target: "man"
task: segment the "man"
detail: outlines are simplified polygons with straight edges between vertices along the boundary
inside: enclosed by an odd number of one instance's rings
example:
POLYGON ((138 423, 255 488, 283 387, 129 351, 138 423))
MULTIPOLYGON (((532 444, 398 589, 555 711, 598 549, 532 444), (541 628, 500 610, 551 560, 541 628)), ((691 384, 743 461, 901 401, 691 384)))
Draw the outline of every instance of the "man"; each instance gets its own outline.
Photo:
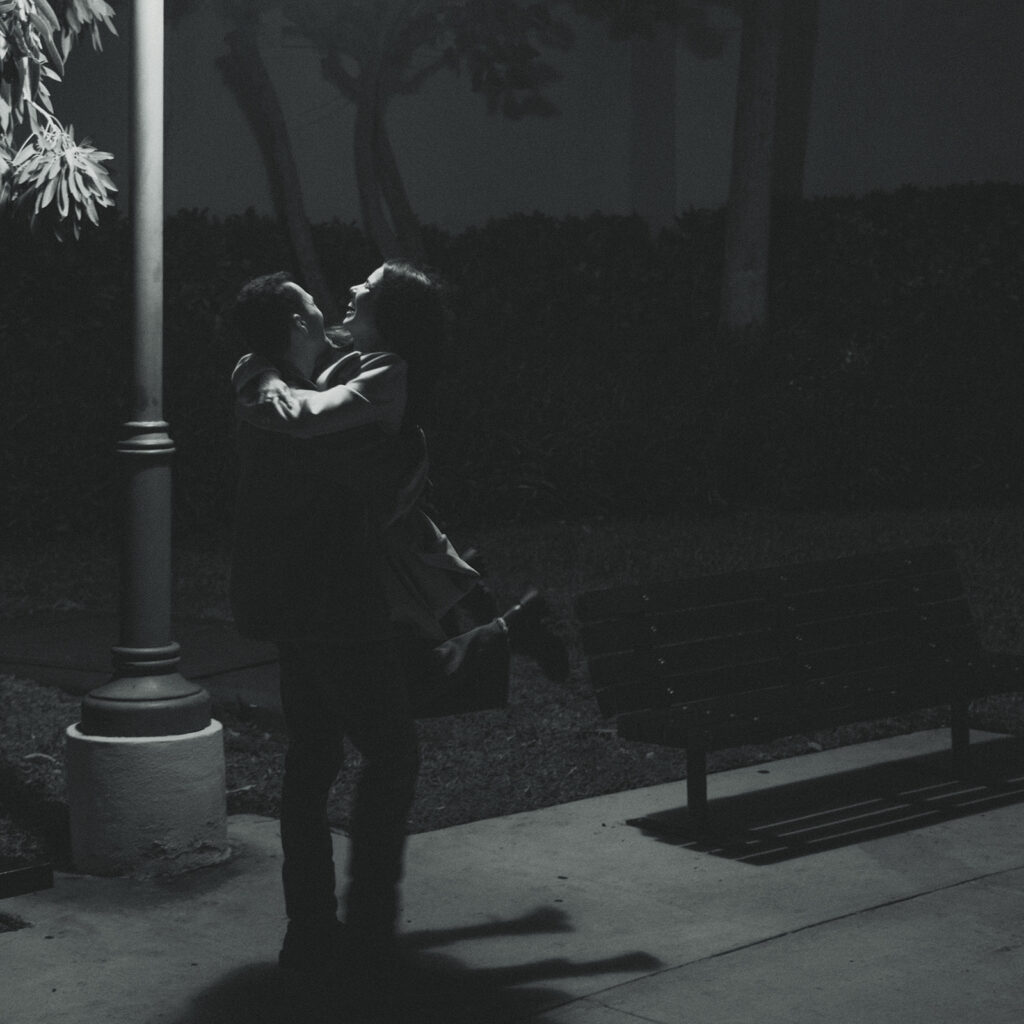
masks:
MULTIPOLYGON (((301 441, 240 422, 238 430, 240 471, 229 597, 237 626, 243 635, 276 643, 280 652, 281 701, 289 737, 282 788, 281 833, 284 858, 282 875, 288 925, 279 959, 282 968, 335 978, 348 962, 351 979, 360 980, 391 964, 406 827, 419 764, 415 726, 396 653, 380 577, 373 483, 384 463, 378 439, 335 435, 301 441), (348 737, 364 758, 352 812, 344 926, 338 923, 331 834, 325 809, 330 788, 342 765, 344 737, 348 737)), ((317 367, 331 352, 322 316, 311 296, 282 272, 253 279, 241 289, 231 314, 232 326, 246 347, 272 362, 285 382, 310 389, 317 367)))

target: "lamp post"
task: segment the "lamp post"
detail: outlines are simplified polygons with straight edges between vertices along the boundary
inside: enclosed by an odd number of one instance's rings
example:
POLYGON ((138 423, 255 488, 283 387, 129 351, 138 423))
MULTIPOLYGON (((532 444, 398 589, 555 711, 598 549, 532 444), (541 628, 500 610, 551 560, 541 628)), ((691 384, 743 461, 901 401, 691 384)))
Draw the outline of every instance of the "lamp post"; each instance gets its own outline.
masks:
POLYGON ((134 6, 131 210, 133 221, 134 360, 129 421, 124 424, 117 448, 123 484, 123 508, 119 645, 113 648, 115 679, 88 694, 83 701, 81 731, 98 735, 163 735, 196 731, 210 723, 210 699, 203 689, 178 674, 179 646, 171 640, 171 459, 175 449, 162 414, 163 371, 163 0, 138 0, 134 6))
POLYGON ((133 9, 132 215, 133 219, 134 362, 130 415, 117 446, 124 481, 119 644, 113 648, 114 678, 83 698, 81 722, 69 728, 67 765, 73 860, 77 869, 95 874, 166 873, 220 860, 227 856, 223 747, 221 725, 211 719, 209 694, 177 672, 180 646, 171 639, 171 458, 175 450, 162 414, 163 304, 163 0, 136 0, 133 9))

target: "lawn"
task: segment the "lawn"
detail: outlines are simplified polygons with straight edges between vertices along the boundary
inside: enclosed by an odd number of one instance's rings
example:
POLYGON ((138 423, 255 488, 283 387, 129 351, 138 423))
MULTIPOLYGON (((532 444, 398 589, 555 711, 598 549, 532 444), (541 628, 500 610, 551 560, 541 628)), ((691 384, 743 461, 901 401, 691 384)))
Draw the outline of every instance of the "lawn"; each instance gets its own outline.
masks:
MULTIPOLYGON (((574 672, 565 687, 548 684, 528 662, 515 662, 509 709, 420 722, 423 768, 409 829, 421 831, 685 777, 684 752, 618 740, 612 724, 599 718, 574 639, 571 601, 583 590, 637 581, 700 575, 919 544, 951 543, 958 549, 973 609, 987 649, 1024 656, 1024 511, 1003 509, 827 515, 755 510, 711 517, 677 517, 639 522, 594 521, 515 526, 452 534, 458 546, 476 545, 485 558, 496 595, 507 604, 531 581, 547 591, 563 628, 573 644, 574 672)), ((63 778, 63 729, 78 718, 78 700, 27 680, 0 677, 0 856, 45 855, 67 863, 63 778)), ((116 553, 110 544, 68 539, 34 551, 12 547, 4 553, 0 621, 51 609, 112 609, 116 604, 116 553)), ((225 728, 229 812, 277 813, 284 739, 274 718, 235 706, 215 709, 225 728)), ((226 551, 223 544, 193 541, 177 545, 174 587, 175 610, 184 615, 225 618, 226 551)), ((945 723, 942 709, 714 754, 708 767, 713 771, 945 723)), ((1024 705, 1018 693, 981 702, 973 711, 976 726, 1024 734, 1024 705)), ((330 809, 332 824, 345 829, 358 757, 353 753, 335 788, 330 809)))

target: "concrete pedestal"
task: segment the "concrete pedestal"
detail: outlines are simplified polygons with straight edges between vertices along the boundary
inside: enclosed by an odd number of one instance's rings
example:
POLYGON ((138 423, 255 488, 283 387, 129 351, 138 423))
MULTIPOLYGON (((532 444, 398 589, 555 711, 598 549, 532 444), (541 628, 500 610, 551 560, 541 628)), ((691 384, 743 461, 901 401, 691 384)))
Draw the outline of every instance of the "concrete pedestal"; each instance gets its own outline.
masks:
POLYGON ((181 735, 148 737, 112 737, 83 734, 75 724, 67 728, 66 761, 73 866, 82 873, 107 876, 128 875, 143 877, 175 874, 221 862, 231 856, 227 836, 222 724, 213 720, 205 729, 181 735))

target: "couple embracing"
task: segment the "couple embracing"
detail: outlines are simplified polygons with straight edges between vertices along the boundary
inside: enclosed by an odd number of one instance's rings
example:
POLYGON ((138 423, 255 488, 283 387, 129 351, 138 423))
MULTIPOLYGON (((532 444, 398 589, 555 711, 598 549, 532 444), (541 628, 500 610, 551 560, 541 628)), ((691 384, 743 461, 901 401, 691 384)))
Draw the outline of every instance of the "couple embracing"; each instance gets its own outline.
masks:
POLYGON ((282 788, 283 884, 288 925, 279 959, 282 968, 351 986, 390 977, 397 966, 395 936, 407 817, 413 800, 419 760, 415 718, 502 706, 507 702, 510 651, 531 655, 553 681, 569 674, 565 646, 548 626, 544 601, 533 589, 501 616, 472 566, 461 557, 422 507, 429 469, 425 433, 447 325, 442 288, 435 276, 405 261, 387 261, 350 290, 351 300, 342 326, 327 328, 315 299, 283 271, 255 278, 242 288, 231 311, 231 325, 246 352, 232 373, 238 422, 239 480, 230 592, 235 623, 245 636, 274 642, 279 649, 281 702, 289 739, 282 788), (326 811, 329 791, 343 763, 346 736, 363 757, 351 814, 348 880, 338 921, 331 834, 326 811))

